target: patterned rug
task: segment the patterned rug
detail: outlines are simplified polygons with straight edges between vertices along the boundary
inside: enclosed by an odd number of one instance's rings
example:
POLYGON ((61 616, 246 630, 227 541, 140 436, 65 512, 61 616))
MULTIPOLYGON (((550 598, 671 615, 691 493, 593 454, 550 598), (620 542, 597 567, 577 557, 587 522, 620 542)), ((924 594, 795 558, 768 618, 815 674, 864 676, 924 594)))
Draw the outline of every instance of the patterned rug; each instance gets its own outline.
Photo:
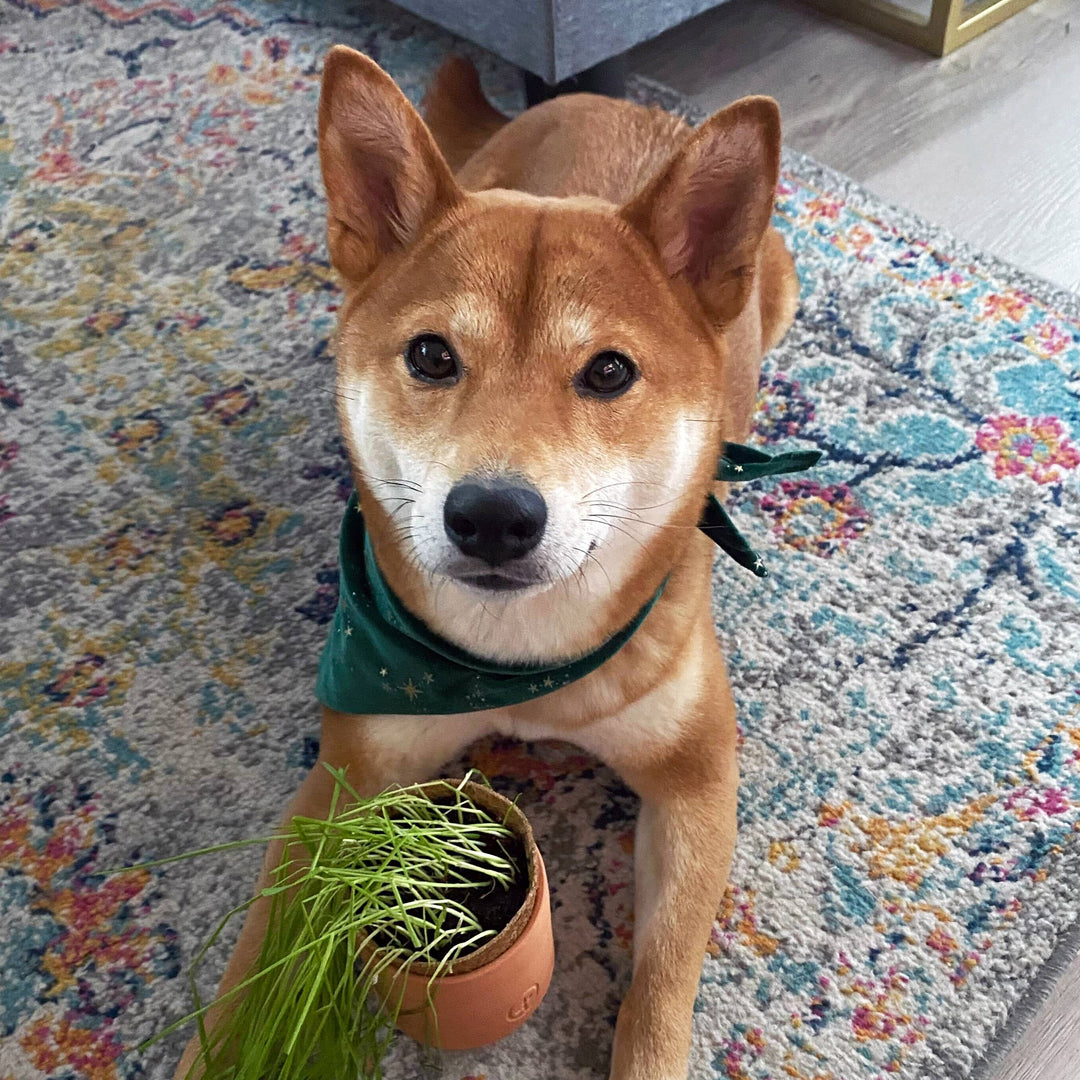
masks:
MULTIPOLYGON (((451 39, 377 4, 183 0, 4 0, 0 12, 0 295, 0 868, 0 1080, 125 1080, 166 1077, 180 1043, 132 1049, 186 1009, 185 966, 219 917, 251 888, 257 854, 106 878, 106 869, 268 830, 315 753, 314 669, 336 594, 335 539, 349 478, 333 418, 329 343, 338 297, 325 258, 314 127, 320 55, 339 40, 375 55, 415 98, 451 39)), ((969 1077, 1073 949, 1080 812, 1080 572, 1076 555, 1080 470, 1080 314, 1077 304, 905 217, 804 158, 787 154, 776 216, 801 269, 802 304, 797 326, 766 364, 755 432, 760 445, 821 447, 828 459, 812 478, 745 485, 732 512, 768 554, 774 577, 762 583, 724 559, 716 567, 716 614, 738 701, 742 734, 741 832, 730 888, 716 922, 698 997, 692 1077, 708 1080, 934 1080, 969 1077)), ((526 1028, 491 1050, 424 1063, 402 1039, 390 1077, 603 1080, 617 1003, 630 978, 632 796, 611 773, 571 748, 490 741, 468 755, 533 816, 553 881, 558 962, 552 993, 526 1028)), ((482 57, 490 88, 512 105, 514 73, 482 57)))

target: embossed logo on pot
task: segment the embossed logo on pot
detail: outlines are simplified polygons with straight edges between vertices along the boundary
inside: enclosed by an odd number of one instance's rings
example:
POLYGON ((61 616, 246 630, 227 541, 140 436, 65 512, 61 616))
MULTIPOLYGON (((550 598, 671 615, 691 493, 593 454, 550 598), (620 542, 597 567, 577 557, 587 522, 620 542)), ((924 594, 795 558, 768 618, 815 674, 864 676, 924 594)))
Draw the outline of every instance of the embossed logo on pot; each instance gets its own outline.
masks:
POLYGON ((523 994, 521 1000, 513 1005, 507 1013, 507 1020, 514 1022, 522 1019, 530 1013, 538 1002, 540 990, 538 983, 533 983, 523 994))

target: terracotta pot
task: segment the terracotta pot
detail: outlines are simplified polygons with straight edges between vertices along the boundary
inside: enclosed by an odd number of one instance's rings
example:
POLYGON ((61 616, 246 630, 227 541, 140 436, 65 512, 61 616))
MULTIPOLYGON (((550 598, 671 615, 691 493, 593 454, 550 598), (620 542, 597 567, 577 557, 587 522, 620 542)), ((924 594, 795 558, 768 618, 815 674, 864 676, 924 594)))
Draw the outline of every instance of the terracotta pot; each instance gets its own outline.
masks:
MULTIPOLYGON (((396 1027, 419 1042, 449 1050, 470 1049, 491 1044, 515 1030, 534 1012, 550 986, 554 960, 549 891, 545 868, 527 818, 517 807, 489 788, 469 782, 463 789, 471 801, 505 823, 522 841, 527 854, 530 887, 521 907, 504 929, 477 950, 462 957, 428 990, 434 965, 412 964, 403 980, 399 969, 391 968, 379 980, 376 991, 383 1000, 396 1004, 400 994, 402 1000, 396 1027)), ((422 787, 429 796, 445 791, 445 783, 437 782, 422 787)))

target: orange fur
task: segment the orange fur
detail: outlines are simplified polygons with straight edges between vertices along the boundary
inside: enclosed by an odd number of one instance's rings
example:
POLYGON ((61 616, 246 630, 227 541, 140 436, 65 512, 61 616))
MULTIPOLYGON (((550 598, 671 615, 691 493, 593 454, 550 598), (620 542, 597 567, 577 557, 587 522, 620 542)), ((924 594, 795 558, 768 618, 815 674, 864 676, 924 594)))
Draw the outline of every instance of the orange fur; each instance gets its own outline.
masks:
POLYGON ((460 57, 451 57, 438 69, 422 105, 424 118, 450 167, 456 171, 500 129, 508 123, 508 118, 491 105, 483 93, 477 71, 470 62, 460 57))
MULTIPOLYGON (((475 653, 507 661, 557 659, 589 651, 626 623, 665 579, 664 592, 630 642, 594 673, 560 690, 509 709, 445 717, 356 717, 325 711, 320 759, 289 812, 325 813, 324 762, 345 768, 361 792, 424 778, 485 732, 568 738, 609 761, 644 799, 636 848, 635 976, 617 1021, 612 1080, 678 1080, 685 1076, 692 1006, 709 929, 722 894, 735 836, 735 712, 711 617, 712 546, 695 527, 723 438, 741 438, 749 428, 763 351, 778 341, 793 318, 798 289, 791 259, 769 222, 779 159, 779 118, 769 99, 743 99, 694 130, 660 110, 583 94, 557 98, 508 121, 484 99, 473 67, 453 59, 437 74, 425 102, 426 126, 383 71, 362 55, 337 46, 327 59, 320 110, 320 152, 329 203, 328 247, 345 286, 337 347, 340 418, 380 569, 407 606, 442 635, 475 653), (435 493, 475 472, 523 475, 550 498, 569 536, 595 487, 638 489, 623 529, 608 529, 594 556, 544 590, 504 601, 497 621, 466 592, 436 580, 402 539, 393 500, 382 501, 376 463, 414 471, 435 493), (401 361, 403 347, 417 333, 438 333, 464 357, 466 373, 452 389, 418 384, 401 361), (636 360, 642 378, 615 402, 575 394, 573 378, 596 352, 615 348, 636 360)), ((223 991, 242 979, 256 957, 265 915, 255 903, 222 983, 223 991)), ((190 1046, 176 1076, 195 1060, 190 1046)), ((417 528, 431 524, 413 508, 417 528)))

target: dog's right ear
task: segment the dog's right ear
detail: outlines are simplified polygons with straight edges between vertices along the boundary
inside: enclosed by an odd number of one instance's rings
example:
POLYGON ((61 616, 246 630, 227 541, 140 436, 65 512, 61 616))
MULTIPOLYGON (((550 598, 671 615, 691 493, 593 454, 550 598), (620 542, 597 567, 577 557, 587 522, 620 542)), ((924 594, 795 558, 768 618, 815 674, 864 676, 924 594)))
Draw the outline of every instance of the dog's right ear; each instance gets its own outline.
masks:
POLYGON ((759 248, 771 217, 780 161, 780 120, 777 102, 765 97, 746 97, 710 117, 690 135, 663 169, 622 211, 624 217, 653 241, 667 274, 690 283, 713 323, 723 327, 737 316, 750 296, 759 248))
POLYGON ((340 44, 331 49, 325 61, 318 117, 319 156, 329 205, 328 244, 332 263, 346 279, 354 283, 363 280, 383 257, 411 243, 424 225, 462 199, 462 194, 423 120, 389 76, 369 58, 340 44))

